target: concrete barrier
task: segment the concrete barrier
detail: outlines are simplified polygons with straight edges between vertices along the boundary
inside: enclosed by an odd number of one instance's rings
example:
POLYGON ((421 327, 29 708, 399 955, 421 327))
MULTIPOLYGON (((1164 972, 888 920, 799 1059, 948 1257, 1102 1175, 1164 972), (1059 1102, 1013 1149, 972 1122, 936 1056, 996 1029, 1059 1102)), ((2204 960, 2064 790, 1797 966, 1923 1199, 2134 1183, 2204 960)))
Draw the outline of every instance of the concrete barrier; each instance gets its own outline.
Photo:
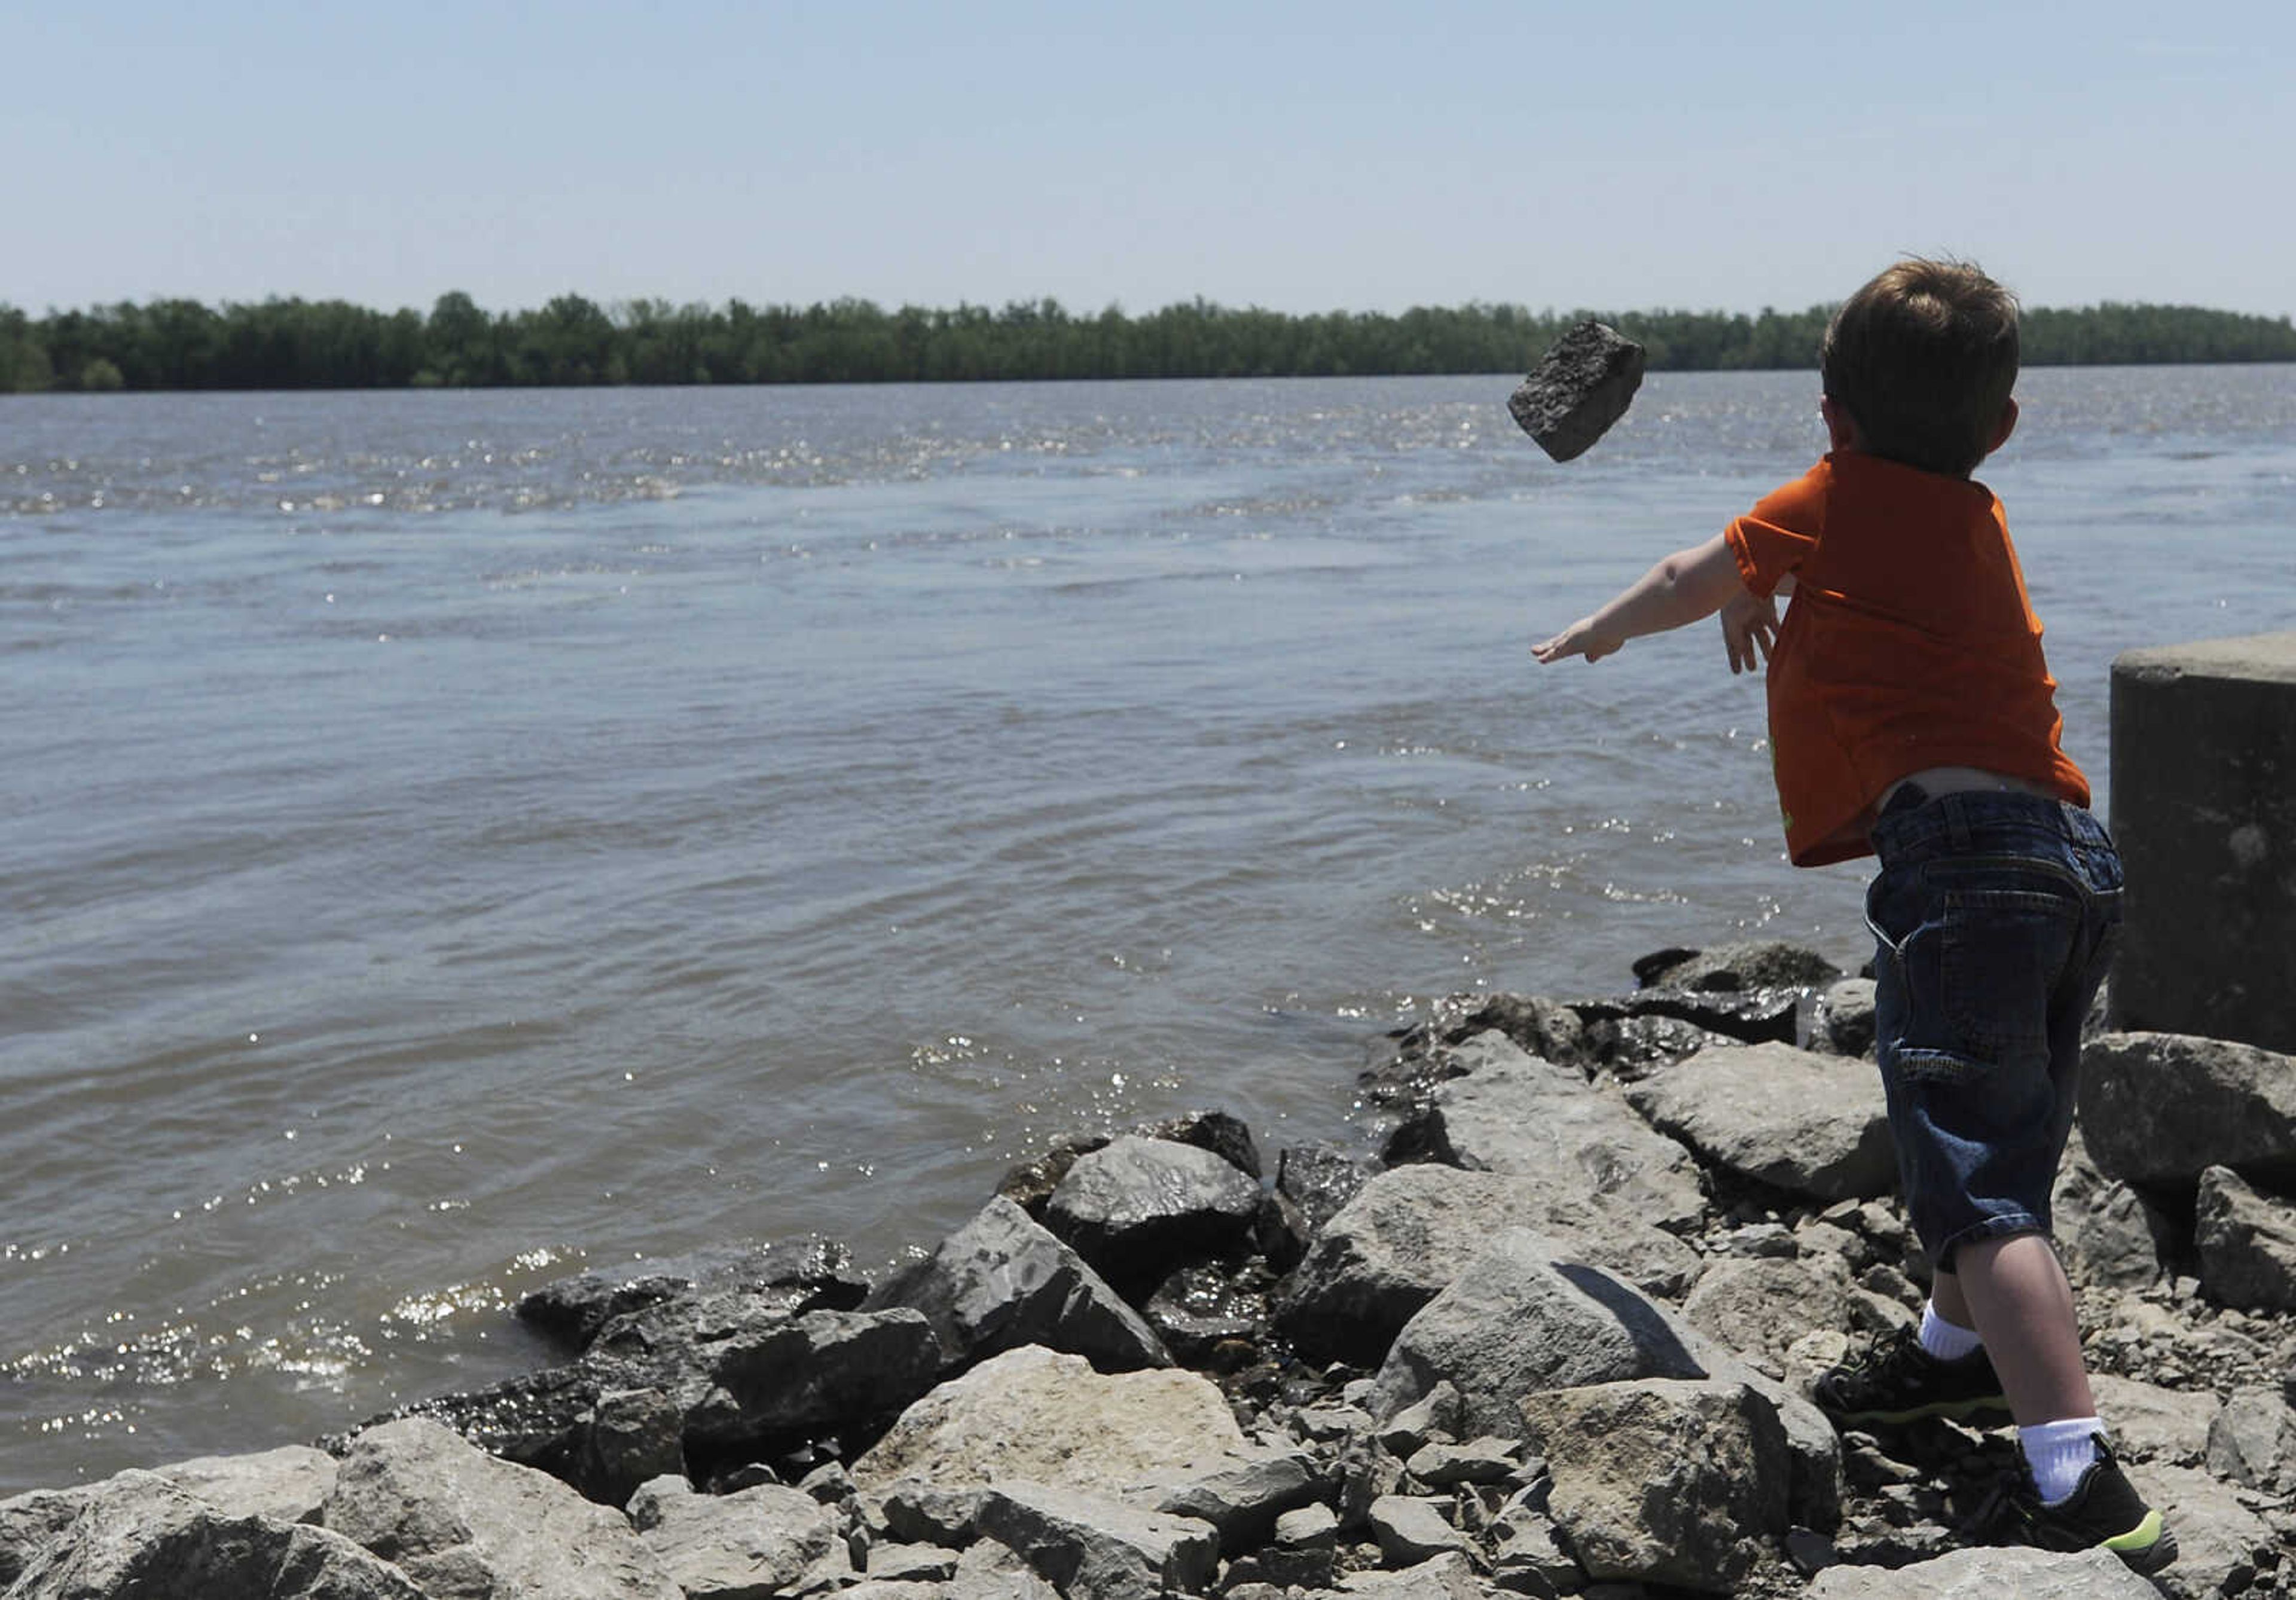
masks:
POLYGON ((2296 631, 2131 651, 2114 661, 2112 680, 2112 825, 2125 857, 2127 923, 2110 989, 2112 1022, 2120 1029, 2199 1034, 2296 1053, 2296 631))

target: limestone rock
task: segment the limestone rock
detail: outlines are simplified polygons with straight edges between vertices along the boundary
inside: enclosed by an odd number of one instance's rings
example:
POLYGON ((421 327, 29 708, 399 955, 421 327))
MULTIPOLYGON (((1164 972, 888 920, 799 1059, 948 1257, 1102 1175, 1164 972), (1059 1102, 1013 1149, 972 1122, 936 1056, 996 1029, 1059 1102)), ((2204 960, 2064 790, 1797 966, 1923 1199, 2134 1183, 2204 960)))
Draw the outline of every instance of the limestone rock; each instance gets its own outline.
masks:
POLYGON ((777 1241, 755 1241, 663 1258, 613 1270, 594 1270, 557 1280, 521 1298, 514 1310, 521 1320, 578 1351, 585 1348, 608 1321, 647 1306, 705 1292, 746 1295, 790 1316, 817 1309, 845 1310, 857 1307, 869 1285, 853 1268, 849 1249, 817 1235, 777 1241))
POLYGON ((557 1600, 683 1600, 678 1588, 619 1513, 590 1502, 547 1474, 491 1457, 438 1423, 407 1417, 357 1434, 340 1465, 324 1512, 324 1524, 398 1566, 432 1600, 454 1596, 546 1596, 557 1600))
POLYGON ((1149 1287, 1187 1254, 1219 1253, 1246 1240, 1260 1202, 1259 1184, 1225 1159, 1191 1145, 1127 1136, 1078 1160, 1047 1202, 1046 1225, 1101 1273, 1121 1279, 1121 1287, 1149 1287))
POLYGON ((761 1600, 791 1585, 840 1542, 834 1516, 808 1495, 794 1489, 765 1484, 722 1496, 696 1494, 683 1477, 665 1476, 642 1485, 627 1505, 631 1525, 689 1600, 761 1600))
POLYGON ((334 1481, 338 1464, 325 1452, 299 1444, 254 1454, 201 1457, 158 1467, 154 1473, 228 1516, 259 1516, 289 1522, 316 1522, 334 1481))
POLYGON ((1467 1169, 1501 1172, 1568 1185, 1580 1193, 1613 1195, 1661 1227, 1688 1227, 1703 1214, 1706 1202, 1690 1152, 1653 1130, 1612 1091, 1590 1085, 1578 1070, 1541 1062, 1494 1030, 1456 1046, 1456 1054, 1472 1070, 1435 1089, 1429 1110, 1398 1130, 1397 1142, 1415 1139, 1436 1158, 1467 1169))
POLYGON ((1790 1347, 1811 1329, 1841 1327, 1849 1319, 1851 1287, 1846 1266, 1838 1256, 1821 1255, 1787 1259, 1764 1258, 1711 1261, 1683 1304, 1683 1320, 1729 1349, 1783 1362, 1790 1347))
POLYGON ((1554 1482, 1549 1509, 1590 1577, 1672 1585, 1726 1594, 1759 1561, 1758 1537, 1781 1537, 1790 1526, 1792 1467, 1787 1440, 1774 1407, 1751 1389, 1732 1383, 1646 1380, 1534 1393, 1522 1399, 1528 1443, 1546 1460, 1554 1482))
POLYGON ((1458 1445, 1430 1441, 1408 1456, 1406 1470, 1412 1478, 1432 1488, 1451 1488, 1468 1483, 1496 1483, 1509 1477, 1519 1467, 1520 1440, 1491 1435, 1480 1435, 1458 1445))
POLYGON ((615 1319, 599 1333, 587 1360, 610 1359, 615 1370, 645 1374, 678 1398, 685 1409, 686 1444, 734 1448, 768 1437, 837 1425, 895 1412, 930 1388, 942 1364, 942 1352, 923 1315, 904 1307, 873 1312, 813 1312, 793 1317, 763 1312, 730 1296, 699 1301, 662 1302, 615 1319))
POLYGON ((2133 1572, 2111 1553, 2098 1548, 2068 1555, 2020 1547, 1966 1548, 1895 1569, 1865 1565, 1838 1565, 1819 1572, 1806 1592, 1809 1600, 2157 1600, 2153 1584, 2133 1572))
POLYGON ((2177 1538, 2178 1559, 2157 1576, 2160 1589, 2180 1600, 2240 1593, 2256 1572, 2276 1558, 2278 1542, 2269 1524, 2242 1503, 2240 1493, 2198 1469, 2141 1464, 2129 1466, 2128 1474, 2148 1503, 2160 1509, 2177 1538))
POLYGON ((966 1363, 1030 1344, 1083 1356, 1103 1372, 1168 1366, 1171 1358, 1152 1330, 1077 1253, 1037 1223, 1014 1202, 998 1196, 926 1259, 886 1279, 862 1304, 866 1311, 906 1307, 923 1315, 949 1361, 966 1363))
POLYGON ((2278 1494, 2296 1493, 2296 1409, 2280 1391, 2255 1387, 2234 1393, 2212 1419, 2204 1445, 2207 1467, 2216 1476, 2229 1482, 2278 1494))
POLYGON ((1839 969, 1817 951, 1784 940, 1744 940, 1727 943, 1701 951, 1684 953, 1683 959, 1670 963, 1636 963, 1636 976, 1645 989, 1677 988, 1695 990, 1737 992, 1771 989, 1816 987, 1832 983, 1843 976, 1839 969))
POLYGON ((1642 1037, 1662 1054, 1685 1056, 1706 1043, 1795 1043, 1801 1030, 1805 1005, 1804 991, 1796 989, 1707 989, 1669 987, 1641 989, 1620 997, 1572 1001, 1572 1008, 1585 1023, 1588 1049, 1622 1078, 1642 1076, 1620 1072, 1615 1058, 1629 1028, 1644 1030, 1642 1037), (1649 1024, 1671 1023, 1691 1031, 1674 1034, 1678 1043, 1669 1048, 1666 1034, 1647 1031, 1649 1024), (1613 1030, 1620 1030, 1619 1045, 1611 1041, 1613 1030))
POLYGON ((1447 1552, 1466 1549, 1468 1539, 1444 1517, 1436 1502, 1416 1497, 1392 1495, 1375 1498, 1369 1509, 1369 1522, 1374 1535, 1389 1565, 1401 1567, 1414 1565, 1447 1552))
POLYGON ((1628 1100, 1661 1131, 1686 1143, 1704 1160, 1738 1174, 1792 1193, 1828 1201, 1886 1194, 1896 1181, 1895 1156, 1887 1129, 1882 1089, 1875 1070, 1862 1062, 1818 1055, 1775 1043, 1706 1050, 1628 1088, 1628 1100))
POLYGON ((258 1515, 234 1516, 176 1489, 157 1474, 130 1471, 91 1488, 77 1517, 52 1539, 29 1554, 7 1594, 14 1600, 200 1600, 217 1596, 292 1596, 300 1600, 424 1600, 423 1593, 399 1570, 369 1554, 340 1532, 258 1515))
POLYGON ((1521 1432, 1521 1397, 1531 1391, 1653 1377, 1704 1377, 1707 1371, 1686 1346, 1682 1329, 1649 1301, 1607 1273, 1571 1261, 1553 1241, 1514 1229, 1498 1235, 1464 1263, 1456 1277, 1400 1330, 1378 1375, 1368 1407, 1376 1418, 1390 1418, 1447 1382, 1460 1394, 1459 1432, 1520 1438, 1521 1432))
POLYGON ((676 1399, 660 1388, 631 1389, 602 1389, 592 1408, 581 1442, 579 1472, 573 1481, 591 1497, 610 1504, 625 1504, 640 1485, 661 1476, 685 1473, 685 1414, 676 1399))
POLYGON ((2149 1461, 2178 1465, 2194 1465, 2205 1456, 2211 1427, 2223 1407, 2214 1392, 2204 1389, 2170 1389, 2110 1374, 2098 1373, 2090 1377, 2098 1413, 2105 1421, 2117 1453, 2124 1462, 2149 1461))
POLYGON ((2068 1275, 2076 1283, 2130 1290, 2146 1288, 2159 1277, 2163 1244, 2171 1235, 2170 1225, 2159 1209, 2128 1184, 2103 1176, 2088 1154, 2079 1129, 2076 1128, 2061 1163, 2052 1198, 2054 1238, 2068 1275))
POLYGON ((1159 1600, 1167 1594, 1202 1592, 1217 1567, 1218 1538, 1210 1525, 1193 1519, 1142 1511, 1076 1489, 1013 1480, 994 1486, 983 1498, 980 1520, 983 1532, 1021 1555, 1033 1571, 1049 1580, 1069 1600, 1159 1600))
POLYGON ((1337 1592, 1356 1600, 1484 1600, 1490 1591, 1479 1579, 1469 1556, 1462 1551, 1452 1551, 1397 1571, 1364 1571, 1348 1573, 1339 1579, 1337 1592))
POLYGON ((2244 1044, 2170 1033, 2109 1033, 2089 1043, 2083 1052, 2079 1120, 2089 1153, 2103 1174, 2134 1185, 2184 1192, 2210 1166, 2229 1167, 2251 1180, 2296 1179, 2296 1057, 2244 1044))
POLYGON ((1508 400, 1509 411, 1518 424, 1557 463, 1570 461, 1591 447, 1626 411, 1642 379, 1645 365, 1644 348, 1595 320, 1587 319, 1572 326, 1549 349, 1508 400))
POLYGON ((1279 1152, 1275 1192, 1295 1204, 1308 1223, 1310 1235, 1352 1201, 1376 1170, 1376 1165, 1359 1156, 1328 1145, 1289 1146, 1279 1152))
POLYGON ((0 1590, 13 1581, 25 1564, 67 1530, 97 1490, 94 1484, 56 1489, 37 1489, 0 1501, 0 1590))
POLYGON ((1133 1497, 1144 1498, 1153 1510, 1165 1514, 1193 1518, 1212 1524, 1225 1550, 1241 1550, 1266 1542, 1283 1515, 1315 1505, 1328 1487, 1314 1459, 1304 1452, 1272 1451, 1225 1460, 1205 1471, 1194 1473, 1133 1497))
POLYGON ((885 1487, 878 1503, 883 1523, 894 1538, 906 1541, 960 1548, 972 1543, 977 1534, 977 1521, 981 1489, 947 1487, 904 1480, 885 1487))
POLYGON ((1818 1053, 1860 1058, 1871 1056, 1876 1044, 1875 982, 1870 978, 1854 977, 1836 980, 1820 990, 1811 1013, 1810 1036, 1806 1047, 1818 1053))
POLYGON ((1145 1482, 1174 1481, 1208 1472, 1245 1449, 1243 1436, 1218 1388, 1193 1374, 1174 1370, 1097 1374, 1083 1358, 1031 1347, 1004 1353, 934 1390, 909 1407, 882 1439, 854 1465, 854 1478, 865 1491, 882 1490, 904 1479, 941 1487, 995 1485, 1012 1480, 1053 1481, 1076 1489, 1113 1495, 1145 1482))
POLYGON ((1142 1123, 1130 1130, 1140 1136, 1184 1144, 1219 1156, 1249 1177, 1258 1181, 1262 1176, 1262 1165, 1257 1146, 1247 1125, 1229 1112, 1214 1110, 1196 1110, 1173 1117, 1142 1123))
POLYGON ((867 1576, 872 1582, 939 1583, 955 1578, 957 1567, 956 1554, 936 1544, 882 1544, 872 1546, 867 1554, 867 1576))
POLYGON ((1612 1199, 1569 1193, 1536 1178, 1418 1164, 1380 1174, 1323 1230, 1299 1267, 1278 1286, 1276 1323, 1305 1352, 1369 1365, 1381 1361, 1401 1326, 1452 1281, 1496 1230, 1523 1227, 1546 1235, 1577 1259, 1610 1272, 1647 1292, 1678 1296, 1695 1279, 1700 1262, 1688 1247, 1612 1199))
POLYGON ((2196 1210, 2196 1239, 2201 1262, 2201 1280, 2210 1293, 2227 1304, 2251 1310, 2296 1309, 2296 1207, 2259 1194, 2231 1169, 2220 1166, 2208 1168, 2200 1179, 2196 1210))
POLYGON ((959 1556, 956 1575, 941 1590, 941 1600, 1062 1600, 1062 1596, 1018 1555, 993 1538, 983 1538, 970 1545, 959 1556))

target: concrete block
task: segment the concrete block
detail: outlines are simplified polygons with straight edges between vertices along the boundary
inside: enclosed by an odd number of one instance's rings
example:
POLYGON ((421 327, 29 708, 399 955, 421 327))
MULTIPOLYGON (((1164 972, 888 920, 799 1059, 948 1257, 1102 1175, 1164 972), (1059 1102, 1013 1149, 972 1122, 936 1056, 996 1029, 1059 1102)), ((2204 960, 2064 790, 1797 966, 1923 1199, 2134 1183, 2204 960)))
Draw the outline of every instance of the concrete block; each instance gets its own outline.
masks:
POLYGON ((2114 1027, 2120 1030, 2177 1032, 2237 1040, 2283 1052, 2296 1051, 2296 631, 2127 652, 2114 662, 2112 681, 2112 825, 2127 864, 2126 927, 2109 990, 2114 1027))

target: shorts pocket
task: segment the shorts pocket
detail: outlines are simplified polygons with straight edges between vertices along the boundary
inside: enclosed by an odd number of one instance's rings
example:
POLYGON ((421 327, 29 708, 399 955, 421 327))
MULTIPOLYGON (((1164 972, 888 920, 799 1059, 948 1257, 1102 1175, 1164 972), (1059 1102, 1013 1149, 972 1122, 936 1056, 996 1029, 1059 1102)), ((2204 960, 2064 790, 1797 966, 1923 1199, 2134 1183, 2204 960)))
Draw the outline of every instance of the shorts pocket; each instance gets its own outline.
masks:
POLYGON ((2050 1001, 2073 955, 2085 916, 2079 896, 2038 889, 1950 889, 1944 893, 1939 931, 1939 983, 1942 1011, 1955 1040, 1972 1054, 2004 1064, 2048 1056, 2050 1001))

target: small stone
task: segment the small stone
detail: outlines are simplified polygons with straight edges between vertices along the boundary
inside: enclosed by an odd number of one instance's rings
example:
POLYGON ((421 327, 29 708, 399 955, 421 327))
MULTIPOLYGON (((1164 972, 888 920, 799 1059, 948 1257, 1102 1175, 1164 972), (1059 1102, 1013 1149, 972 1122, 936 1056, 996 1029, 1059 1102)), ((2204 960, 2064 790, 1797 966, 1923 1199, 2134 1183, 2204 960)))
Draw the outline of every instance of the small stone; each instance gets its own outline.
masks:
POLYGON ((1411 1566, 1448 1551, 1464 1549, 1466 1538, 1445 1518, 1436 1502, 1413 1497, 1391 1495, 1378 1497, 1369 1508, 1369 1522, 1382 1554, 1391 1566, 1411 1566))
POLYGON ((1460 1445, 1430 1443, 1410 1456, 1406 1465, 1411 1476, 1433 1488, 1450 1488, 1464 1484, 1502 1482, 1518 1467, 1519 1442, 1486 1435, 1460 1445))
POLYGON ((1277 1518, 1274 1530, 1274 1542, 1285 1547, 1299 1549, 1331 1549, 1335 1547, 1339 1522, 1336 1513, 1327 1505, 1317 1503, 1283 1513, 1277 1518))

